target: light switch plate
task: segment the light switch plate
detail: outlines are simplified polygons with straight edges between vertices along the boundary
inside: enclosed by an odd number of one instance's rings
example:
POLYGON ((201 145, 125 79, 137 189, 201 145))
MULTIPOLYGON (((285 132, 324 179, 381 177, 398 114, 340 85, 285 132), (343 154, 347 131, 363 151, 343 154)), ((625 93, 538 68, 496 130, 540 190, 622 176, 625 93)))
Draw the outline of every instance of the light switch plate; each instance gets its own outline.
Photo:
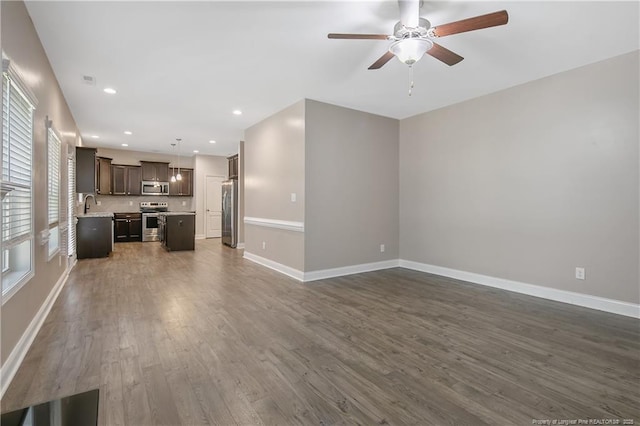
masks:
POLYGON ((297 200, 297 194, 295 193, 291 193, 291 202, 296 202, 297 200))

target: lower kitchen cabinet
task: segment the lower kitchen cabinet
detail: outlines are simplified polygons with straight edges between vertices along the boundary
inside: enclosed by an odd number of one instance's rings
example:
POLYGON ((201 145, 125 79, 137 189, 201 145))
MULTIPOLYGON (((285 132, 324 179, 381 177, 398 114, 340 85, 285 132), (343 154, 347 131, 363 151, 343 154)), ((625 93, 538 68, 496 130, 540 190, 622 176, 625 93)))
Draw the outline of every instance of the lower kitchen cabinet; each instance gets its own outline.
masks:
POLYGON ((112 249, 112 242, 113 222, 112 217, 78 217, 78 221, 76 226, 77 240, 77 259, 108 257, 112 249))
POLYGON ((114 213, 114 242, 121 242, 142 241, 142 222, 141 213, 114 213))

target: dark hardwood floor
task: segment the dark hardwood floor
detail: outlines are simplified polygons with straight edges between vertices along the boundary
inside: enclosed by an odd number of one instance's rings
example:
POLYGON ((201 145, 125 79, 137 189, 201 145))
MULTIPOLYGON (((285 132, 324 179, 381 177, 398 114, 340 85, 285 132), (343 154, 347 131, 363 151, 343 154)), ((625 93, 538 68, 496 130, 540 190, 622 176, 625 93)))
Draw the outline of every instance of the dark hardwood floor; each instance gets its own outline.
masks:
POLYGON ((164 252, 158 243, 121 243, 109 259, 79 260, 4 398, 1 412, 99 387, 101 425, 281 425, 390 424, 531 425, 534 419, 633 419, 640 424, 640 321, 399 268, 304 284, 242 259, 242 251, 223 248, 218 240, 196 241, 196 252, 164 252))

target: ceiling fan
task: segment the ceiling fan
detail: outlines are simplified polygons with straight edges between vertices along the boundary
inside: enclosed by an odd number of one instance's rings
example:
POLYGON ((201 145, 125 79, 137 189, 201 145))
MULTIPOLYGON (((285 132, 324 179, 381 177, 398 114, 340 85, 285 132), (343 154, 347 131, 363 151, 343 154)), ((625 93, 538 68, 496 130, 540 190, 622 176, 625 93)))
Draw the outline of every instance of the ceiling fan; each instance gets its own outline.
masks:
POLYGON ((508 13, 504 10, 432 27, 429 21, 419 16, 419 9, 421 5, 421 0, 398 0, 400 12, 400 21, 395 24, 393 35, 375 34, 354 34, 332 33, 328 34, 329 39, 357 39, 388 40, 393 41, 387 52, 371 65, 368 69, 379 69, 395 56, 402 62, 410 66, 419 60, 426 53, 450 66, 457 64, 465 58, 434 42, 437 38, 460 33, 507 24, 508 20, 508 13))

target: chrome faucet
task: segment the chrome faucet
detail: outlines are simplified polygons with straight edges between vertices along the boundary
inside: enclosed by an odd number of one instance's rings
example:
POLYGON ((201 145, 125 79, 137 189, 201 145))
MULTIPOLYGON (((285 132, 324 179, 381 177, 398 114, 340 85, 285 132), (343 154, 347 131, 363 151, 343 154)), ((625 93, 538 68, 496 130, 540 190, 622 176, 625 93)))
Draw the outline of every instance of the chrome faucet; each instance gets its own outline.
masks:
POLYGON ((97 202, 95 196, 92 194, 86 194, 84 197, 84 214, 87 214, 89 207, 87 203, 87 201, 89 198, 90 197, 94 199, 94 202, 97 206, 97 202))

